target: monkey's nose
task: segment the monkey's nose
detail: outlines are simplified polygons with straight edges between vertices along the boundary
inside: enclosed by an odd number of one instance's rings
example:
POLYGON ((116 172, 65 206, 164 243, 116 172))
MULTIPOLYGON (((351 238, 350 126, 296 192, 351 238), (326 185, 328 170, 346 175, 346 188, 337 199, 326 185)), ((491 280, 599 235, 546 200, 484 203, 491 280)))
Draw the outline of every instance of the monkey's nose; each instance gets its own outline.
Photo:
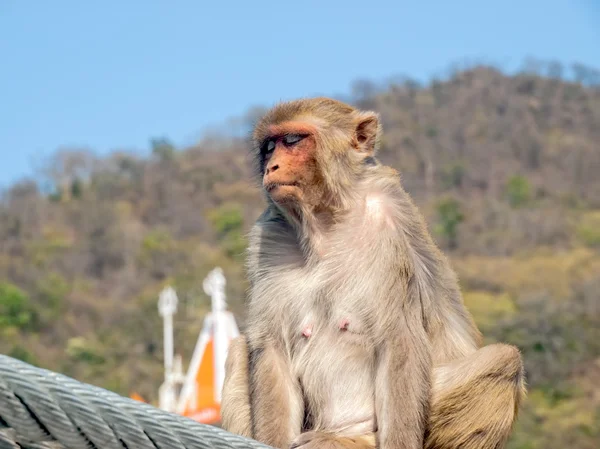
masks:
POLYGON ((279 165, 277 164, 273 164, 275 165, 269 166, 267 168, 266 173, 267 175, 275 171, 279 168, 279 165))

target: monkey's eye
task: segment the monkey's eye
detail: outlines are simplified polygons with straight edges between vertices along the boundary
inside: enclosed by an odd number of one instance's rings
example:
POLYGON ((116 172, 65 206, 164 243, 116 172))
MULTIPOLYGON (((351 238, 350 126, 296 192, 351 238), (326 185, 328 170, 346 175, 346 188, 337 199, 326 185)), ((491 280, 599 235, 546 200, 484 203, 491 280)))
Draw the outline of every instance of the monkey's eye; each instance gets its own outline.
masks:
POLYGON ((285 136, 284 135, 283 141, 286 146, 291 146, 301 141, 305 136, 298 134, 289 134, 285 136))
POLYGON ((265 152, 267 153, 271 153, 275 149, 276 143, 274 140, 269 140, 264 147, 265 152))

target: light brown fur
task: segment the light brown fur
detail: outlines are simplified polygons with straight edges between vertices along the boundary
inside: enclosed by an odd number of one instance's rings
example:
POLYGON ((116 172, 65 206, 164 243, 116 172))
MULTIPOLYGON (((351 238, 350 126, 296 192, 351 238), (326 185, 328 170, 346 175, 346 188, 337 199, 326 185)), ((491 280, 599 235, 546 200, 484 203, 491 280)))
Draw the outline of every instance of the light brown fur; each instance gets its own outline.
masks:
POLYGON ((230 346, 222 406, 223 427, 279 448, 325 449, 378 447, 382 449, 502 448, 508 438, 524 390, 523 369, 518 349, 505 345, 494 345, 479 349, 481 336, 464 306, 453 270, 428 233, 424 220, 402 186, 397 172, 372 161, 382 132, 377 115, 328 99, 314 99, 285 103, 272 109, 257 125, 254 135, 258 173, 266 186, 268 206, 251 233, 248 260, 250 291, 247 332, 230 346), (290 145, 277 134, 309 132, 302 141, 290 145), (276 142, 266 154, 264 142, 276 142))

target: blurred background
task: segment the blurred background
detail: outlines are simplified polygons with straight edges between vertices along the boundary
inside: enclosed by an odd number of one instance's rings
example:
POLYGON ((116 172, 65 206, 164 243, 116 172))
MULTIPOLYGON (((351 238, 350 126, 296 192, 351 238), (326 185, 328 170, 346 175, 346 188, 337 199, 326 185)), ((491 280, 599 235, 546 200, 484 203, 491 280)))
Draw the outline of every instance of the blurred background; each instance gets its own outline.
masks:
POLYGON ((247 160, 248 131, 259 114, 277 101, 324 94, 382 114, 385 135, 380 159, 400 170, 405 185, 426 216, 434 236, 458 272, 466 303, 489 342, 501 340, 517 345, 523 352, 530 391, 510 442, 511 449, 599 448, 600 440, 600 4, 594 0, 466 1, 197 2, 193 0, 105 2, 0 0, 0 352, 127 395, 134 389, 152 402, 162 379, 162 328, 156 305, 158 294, 167 284, 176 288, 180 302, 175 321, 175 346, 187 364, 210 302, 202 288, 202 279, 217 264, 226 272, 228 302, 243 330, 245 278, 242 264, 246 233, 264 206, 247 160))

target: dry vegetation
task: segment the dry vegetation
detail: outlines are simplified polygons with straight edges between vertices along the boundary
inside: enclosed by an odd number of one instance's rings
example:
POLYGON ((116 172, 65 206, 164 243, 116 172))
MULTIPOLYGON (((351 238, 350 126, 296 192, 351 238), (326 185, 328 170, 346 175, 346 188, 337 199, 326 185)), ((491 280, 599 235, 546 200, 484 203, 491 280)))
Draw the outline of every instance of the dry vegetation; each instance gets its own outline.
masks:
MULTIPOLYGON (((520 347, 525 358, 530 393, 511 442, 511 449, 595 448, 600 446, 600 149, 600 95, 596 71, 577 65, 566 82, 561 66, 548 63, 509 77, 488 66, 455 72, 449 79, 421 86, 408 79, 379 86, 360 81, 347 101, 381 112, 386 132, 381 158, 401 171, 405 185, 427 216, 432 231, 458 270, 466 302, 489 341, 504 340, 520 347)), ((229 303, 243 325, 244 275, 241 261, 247 232, 263 203, 250 174, 245 141, 231 136, 206 139, 192 148, 176 149, 166 140, 154 139, 150 158, 123 152, 99 159, 87 150, 71 149, 57 152, 40 178, 21 182, 4 193, 0 207, 0 352, 126 394, 134 389, 152 400, 162 379, 161 328, 156 306, 158 292, 166 283, 175 286, 180 297, 176 341, 187 360, 209 302, 202 290, 202 279, 217 264, 225 268, 229 303)), ((249 126, 256 110, 237 123, 242 130, 249 126)))

